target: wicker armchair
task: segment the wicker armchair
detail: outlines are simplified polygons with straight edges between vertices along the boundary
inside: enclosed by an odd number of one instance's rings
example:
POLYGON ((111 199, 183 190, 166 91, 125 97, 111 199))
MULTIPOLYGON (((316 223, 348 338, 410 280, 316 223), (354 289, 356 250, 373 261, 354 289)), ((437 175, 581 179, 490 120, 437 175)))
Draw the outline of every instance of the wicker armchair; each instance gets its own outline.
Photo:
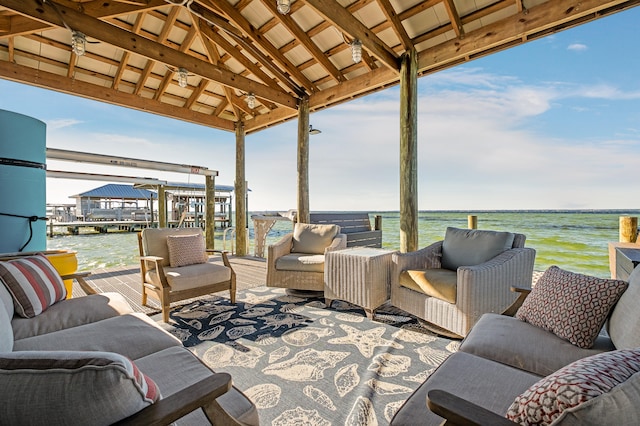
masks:
POLYGON ((340 233, 340 227, 336 225, 317 225, 297 223, 294 226, 294 232, 286 235, 278 242, 268 247, 267 264, 267 287, 280 287, 301 290, 324 291, 324 255, 329 251, 345 249, 347 239, 346 235, 340 233))
MULTIPOLYGON (((403 254, 397 253, 393 255, 393 261, 391 283, 391 304, 424 320, 432 326, 435 332, 452 337, 465 337, 471 328, 482 314, 490 312, 501 313, 513 303, 516 297, 511 290, 512 286, 527 288, 531 286, 535 256, 535 249, 524 247, 526 236, 521 234, 513 234, 512 244, 505 250, 483 262, 470 266, 460 266, 453 270, 443 268, 443 246, 449 234, 443 240, 417 251, 403 254), (437 282, 435 291, 431 288, 426 291, 407 281, 426 271, 427 280, 446 283, 440 287, 437 282), (444 287, 442 293, 437 292, 444 287)), ((497 233, 493 231, 459 230, 450 227, 446 231, 453 230, 471 235, 469 246, 478 245, 477 237, 481 237, 507 233, 497 233)), ((468 252, 473 256, 477 255, 478 250, 474 248, 468 252)))

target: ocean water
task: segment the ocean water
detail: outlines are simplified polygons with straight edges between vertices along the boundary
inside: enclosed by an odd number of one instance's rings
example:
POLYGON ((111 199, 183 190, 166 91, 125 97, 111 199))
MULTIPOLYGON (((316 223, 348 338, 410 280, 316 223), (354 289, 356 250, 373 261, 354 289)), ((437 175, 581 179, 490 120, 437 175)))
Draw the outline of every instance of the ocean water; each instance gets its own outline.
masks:
MULTIPOLYGON (((527 236, 526 246, 537 250, 535 270, 542 271, 553 265, 573 271, 605 278, 610 276, 608 254, 608 243, 619 240, 619 216, 640 216, 640 210, 625 211, 513 211, 477 212, 425 211, 419 213, 419 248, 443 238, 447 226, 466 228, 468 215, 476 215, 478 219, 478 229, 485 229, 523 233, 527 236)), ((107 234, 61 235, 47 239, 47 249, 67 249, 77 251, 79 270, 88 271, 97 268, 138 265, 138 252, 137 237, 135 233, 114 233, 107 234)), ((370 212, 372 225, 374 215, 382 215, 383 247, 391 249, 399 249, 399 212, 370 212)), ((273 243, 292 230, 292 222, 278 221, 268 235, 267 244, 273 243)), ((216 249, 223 249, 223 232, 216 232, 216 249)), ((250 222, 249 234, 250 240, 250 253, 253 254, 253 227, 250 222)), ((228 240, 225 249, 230 250, 231 246, 228 240)))

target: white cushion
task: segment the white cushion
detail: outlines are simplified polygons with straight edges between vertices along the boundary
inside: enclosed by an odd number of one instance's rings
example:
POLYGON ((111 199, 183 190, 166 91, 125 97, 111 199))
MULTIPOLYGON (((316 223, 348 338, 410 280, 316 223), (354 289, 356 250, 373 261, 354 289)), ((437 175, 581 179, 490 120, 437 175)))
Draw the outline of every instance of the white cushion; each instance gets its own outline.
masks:
POLYGON ((609 319, 607 331, 616 348, 621 349, 627 349, 640 347, 640 313, 638 309, 638 303, 640 300, 640 267, 636 267, 629 277, 628 288, 622 295, 613 310, 609 319))

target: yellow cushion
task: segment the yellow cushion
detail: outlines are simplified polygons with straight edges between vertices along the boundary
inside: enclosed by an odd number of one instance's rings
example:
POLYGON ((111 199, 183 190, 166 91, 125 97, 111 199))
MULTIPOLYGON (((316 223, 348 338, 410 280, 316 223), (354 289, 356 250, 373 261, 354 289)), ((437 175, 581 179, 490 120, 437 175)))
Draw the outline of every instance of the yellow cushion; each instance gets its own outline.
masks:
POLYGON ((398 283, 402 286, 448 302, 454 304, 456 303, 457 283, 457 272, 445 269, 429 269, 425 270, 408 270, 401 273, 398 283))

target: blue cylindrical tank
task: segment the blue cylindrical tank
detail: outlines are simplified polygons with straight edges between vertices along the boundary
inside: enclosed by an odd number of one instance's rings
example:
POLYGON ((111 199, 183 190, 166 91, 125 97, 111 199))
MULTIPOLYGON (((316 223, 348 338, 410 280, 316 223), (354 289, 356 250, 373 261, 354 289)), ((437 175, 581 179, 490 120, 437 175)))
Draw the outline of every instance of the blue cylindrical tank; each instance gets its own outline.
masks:
POLYGON ((24 115, 0 109, 0 253, 46 250, 46 221, 42 220, 46 215, 46 126, 44 122, 24 115))

